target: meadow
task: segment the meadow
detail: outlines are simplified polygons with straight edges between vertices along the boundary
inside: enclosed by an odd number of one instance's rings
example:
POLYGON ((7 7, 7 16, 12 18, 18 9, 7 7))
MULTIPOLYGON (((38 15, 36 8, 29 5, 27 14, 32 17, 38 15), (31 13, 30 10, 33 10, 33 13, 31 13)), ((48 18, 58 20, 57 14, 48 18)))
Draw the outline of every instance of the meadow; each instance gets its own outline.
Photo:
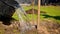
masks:
MULTIPOLYGON (((50 19, 54 20, 58 22, 60 22, 60 6, 41 6, 40 9, 40 11, 43 11, 47 13, 45 14, 41 14, 40 16, 41 20, 46 19, 50 19)), ((31 16, 33 14, 28 14, 28 16, 30 20, 34 17, 34 21, 35 20, 37 19, 37 15, 31 16)), ((26 11, 32 8, 32 6, 23 6, 24 10, 26 11)), ((16 12, 13 16, 13 18, 17 19, 18 21, 18 18, 16 14, 16 12)), ((38 7, 36 6, 33 7, 37 10, 38 10, 38 7)))

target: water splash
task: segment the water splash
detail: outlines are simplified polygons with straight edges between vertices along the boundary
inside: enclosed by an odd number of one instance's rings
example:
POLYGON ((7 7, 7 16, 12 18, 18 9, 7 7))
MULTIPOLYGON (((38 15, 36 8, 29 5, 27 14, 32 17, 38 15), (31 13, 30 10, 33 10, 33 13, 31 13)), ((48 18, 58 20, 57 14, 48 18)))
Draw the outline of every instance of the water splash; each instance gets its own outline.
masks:
POLYGON ((24 33, 28 30, 30 30, 35 27, 33 26, 29 23, 29 19, 26 14, 26 13, 23 9, 19 4, 14 4, 13 6, 13 2, 11 5, 9 2, 6 2, 2 0, 0 0, 0 1, 9 6, 10 6, 14 7, 17 11, 16 12, 19 18, 20 28, 21 32, 20 30, 21 34, 26 34, 24 33))
POLYGON ((26 34, 24 33, 28 30, 30 30, 35 27, 33 26, 29 23, 29 19, 26 14, 26 13, 22 8, 21 6, 19 9, 18 7, 16 12, 19 18, 20 26, 20 33, 22 34, 26 34))

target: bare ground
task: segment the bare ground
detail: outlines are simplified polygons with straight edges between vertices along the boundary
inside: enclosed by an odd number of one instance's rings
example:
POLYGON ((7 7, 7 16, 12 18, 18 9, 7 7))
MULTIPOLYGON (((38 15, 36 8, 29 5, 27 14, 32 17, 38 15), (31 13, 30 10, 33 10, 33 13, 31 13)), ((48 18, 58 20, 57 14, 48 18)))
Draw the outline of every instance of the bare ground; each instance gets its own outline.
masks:
POLYGON ((39 34, 60 34, 60 24, 57 22, 53 20, 49 20, 45 19, 44 21, 43 19, 40 23, 39 32, 39 34))
MULTIPOLYGON (((60 24, 57 24, 59 23, 53 20, 43 19, 45 20, 40 21, 40 23, 39 32, 37 33, 37 30, 35 29, 28 31, 25 33, 27 34, 60 34, 60 24)), ((0 34, 20 34, 20 29, 19 31, 18 24, 19 24, 16 20, 16 24, 14 21, 13 24, 9 25, 9 26, 2 24, 1 20, 0 22, 0 34)))
MULTIPOLYGON (((1 20, 0 22, 0 34, 20 34, 20 29, 17 27, 19 26, 18 23, 19 25, 18 21, 13 21, 11 25, 6 25, 2 24, 1 20)), ((30 30, 25 33, 26 34, 37 34, 37 33, 36 29, 32 29, 34 30, 30 30)))

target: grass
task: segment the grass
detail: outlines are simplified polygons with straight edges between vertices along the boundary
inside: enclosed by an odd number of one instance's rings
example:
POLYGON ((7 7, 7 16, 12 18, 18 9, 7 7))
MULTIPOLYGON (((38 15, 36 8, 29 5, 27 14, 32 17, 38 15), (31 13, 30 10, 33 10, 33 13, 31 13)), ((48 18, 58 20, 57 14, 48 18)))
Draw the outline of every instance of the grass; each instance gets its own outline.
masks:
MULTIPOLYGON (((45 11, 46 12, 50 15, 55 16, 60 16, 60 6, 41 6, 40 9, 41 7, 41 11, 45 11)), ((32 8, 32 6, 27 6, 29 7, 24 7, 25 10, 28 10, 32 8)), ((38 7, 36 6, 33 8, 38 9, 38 7)))
MULTIPOLYGON (((46 15, 53 16, 60 16, 60 6, 43 6, 39 7, 42 9, 39 10, 44 11, 48 14, 46 15)), ((28 14, 29 19, 32 19, 33 16, 35 21, 37 19, 36 15, 32 16, 31 14, 28 14)), ((27 7, 23 7, 25 11, 31 9, 32 7, 33 6, 25 6, 27 7)), ((18 19, 17 15, 16 14, 16 13, 12 16, 16 19, 18 19)), ((44 19, 44 16, 41 15, 40 18, 43 19, 44 19)), ((34 6, 34 8, 38 10, 38 7, 36 6, 34 6)), ((60 20, 56 20, 56 21, 60 22, 60 20)), ((51 19, 55 19, 53 18, 48 18, 51 19)))
POLYGON ((53 16, 60 16, 60 6, 41 6, 41 11, 45 11, 46 12, 50 15, 53 16))
MULTIPOLYGON (((23 7, 25 11, 26 11, 32 8, 32 6, 27 6, 23 7)), ((19 19, 16 13, 16 11, 12 17, 18 20, 19 19)), ((31 14, 26 15, 28 16, 31 21, 33 15, 31 14)), ((38 16, 34 15, 34 19, 36 19, 36 17, 38 16)), ((37 6, 34 7, 37 8, 37 6)))
POLYGON ((16 13, 16 11, 12 17, 17 20, 19 19, 16 13))

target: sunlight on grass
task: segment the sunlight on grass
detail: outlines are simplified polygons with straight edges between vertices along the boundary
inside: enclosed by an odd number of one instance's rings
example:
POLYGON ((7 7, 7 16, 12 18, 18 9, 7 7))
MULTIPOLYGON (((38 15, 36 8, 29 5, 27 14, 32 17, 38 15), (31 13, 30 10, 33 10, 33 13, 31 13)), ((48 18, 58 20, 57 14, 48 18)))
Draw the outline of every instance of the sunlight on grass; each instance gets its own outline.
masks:
POLYGON ((30 20, 34 19, 35 21, 37 19, 37 15, 35 14, 33 15, 31 14, 26 15, 28 16, 30 20), (34 17, 34 18, 33 19, 33 17, 34 17))
POLYGON ((19 19, 16 13, 16 11, 12 17, 17 20, 19 19))
MULTIPOLYGON (((39 10, 46 12, 48 14, 46 15, 55 16, 60 16, 60 6, 42 6, 40 7, 41 9, 39 10)), ((32 16, 32 14, 28 14, 27 16, 28 16, 30 20, 34 17, 34 21, 35 20, 37 19, 37 15, 32 16)), ((32 6, 27 6, 23 7, 25 11, 26 11, 32 8, 32 6)), ((17 17, 16 12, 12 17, 18 20, 18 15, 17 17)), ((38 7, 36 6, 34 6, 34 9, 38 10, 38 7)), ((40 18, 43 19, 44 19, 44 16, 41 15, 40 18)), ((60 22, 60 20, 55 20, 59 22, 60 22)))
POLYGON ((60 16, 60 6, 41 6, 41 11, 43 11, 47 12, 47 14, 54 16, 60 16))

